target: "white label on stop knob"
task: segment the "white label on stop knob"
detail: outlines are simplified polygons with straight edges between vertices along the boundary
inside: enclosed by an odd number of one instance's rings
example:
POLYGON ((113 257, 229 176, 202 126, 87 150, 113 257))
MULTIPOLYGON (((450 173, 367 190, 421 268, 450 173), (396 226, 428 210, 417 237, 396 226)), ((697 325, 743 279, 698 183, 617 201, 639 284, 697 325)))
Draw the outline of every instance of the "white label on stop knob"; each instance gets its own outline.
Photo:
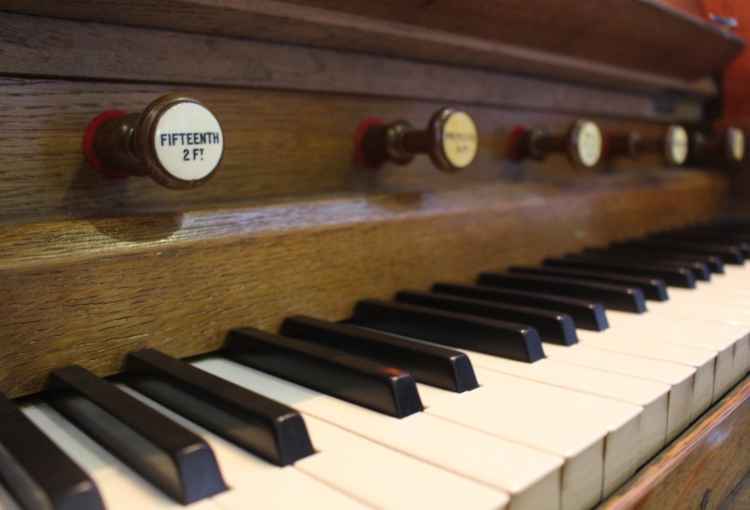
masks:
POLYGON ((728 128, 727 133, 727 140, 729 152, 733 161, 740 162, 745 158, 745 139, 743 131, 737 128, 728 128))
POLYGON ((223 133, 216 117, 206 108, 200 104, 189 102, 183 102, 173 105, 161 114, 154 132, 154 145, 157 158, 164 170, 174 178, 186 181, 202 180, 216 169, 221 160, 223 152, 223 133))
POLYGON ((572 134, 572 149, 576 152, 575 157, 584 167, 594 167, 599 161, 602 153, 603 145, 603 139, 601 131, 595 123, 590 121, 581 121, 576 126, 572 134))
POLYGON ((475 124, 470 116, 463 112, 458 111, 450 114, 444 124, 442 139, 443 152, 450 163, 457 168, 463 168, 469 165, 474 159, 478 150, 478 132, 475 124))
POLYGON ((665 149, 668 162, 673 165, 683 165, 687 159, 689 147, 688 133, 682 126, 670 126, 667 133, 665 141, 666 145, 665 149))

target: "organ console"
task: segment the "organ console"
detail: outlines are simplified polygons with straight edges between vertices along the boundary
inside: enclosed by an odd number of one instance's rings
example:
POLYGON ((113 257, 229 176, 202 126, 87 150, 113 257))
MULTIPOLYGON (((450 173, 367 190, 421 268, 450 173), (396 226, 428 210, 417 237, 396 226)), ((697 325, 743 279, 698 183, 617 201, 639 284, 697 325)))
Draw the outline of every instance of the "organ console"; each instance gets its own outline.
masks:
POLYGON ((449 108, 442 108, 433 114, 425 130, 415 130, 409 122, 401 120, 385 124, 376 119, 369 119, 360 125, 357 142, 362 161, 368 166, 377 167, 388 161, 401 165, 405 165, 411 162, 416 154, 428 154, 435 167, 445 172, 457 172, 469 166, 474 159, 478 149, 478 133, 475 123, 467 113, 449 108))
POLYGON ((750 263, 750 176, 742 170, 745 120, 719 110, 742 84, 716 77, 744 53, 744 40, 675 0, 602 0, 565 5, 555 0, 504 2, 317 0, 10 1, 0 7, 0 93, 3 115, 0 178, 0 510, 244 509, 257 508, 533 510, 747 508, 750 500, 750 263))
POLYGON ((518 128, 514 134, 518 137, 514 141, 514 146, 511 150, 514 159, 519 159, 529 158, 537 160, 544 160, 549 154, 561 153, 566 155, 575 167, 590 168, 598 164, 602 155, 604 141, 601 130, 595 122, 587 120, 579 120, 572 124, 566 133, 562 135, 553 135, 541 129, 530 129, 518 128))

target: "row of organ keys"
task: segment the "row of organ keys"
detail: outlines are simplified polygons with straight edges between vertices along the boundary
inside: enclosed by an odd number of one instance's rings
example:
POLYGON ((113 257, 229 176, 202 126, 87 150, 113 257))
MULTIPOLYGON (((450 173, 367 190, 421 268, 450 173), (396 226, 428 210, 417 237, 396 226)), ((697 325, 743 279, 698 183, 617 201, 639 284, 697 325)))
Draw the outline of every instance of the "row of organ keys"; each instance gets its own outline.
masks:
POLYGON ((418 508, 487 510, 584 510, 610 494, 747 374, 750 367, 749 271, 744 262, 750 255, 750 223, 695 226, 545 260, 542 264, 479 274, 473 283, 437 282, 428 290, 402 290, 388 300, 364 298, 356 303, 348 319, 338 323, 310 316, 288 316, 275 334, 237 324, 220 350, 198 360, 182 361, 150 348, 128 353, 119 379, 103 380, 76 364, 53 370, 43 395, 21 405, 0 397, 0 508, 14 510, 128 510, 132 508, 222 510, 316 507, 347 510, 418 508))
MULTIPOLYGON (((219 167, 224 155, 223 133, 217 117, 197 100, 177 95, 166 95, 154 101, 140 115, 110 110, 92 120, 84 138, 84 151, 90 166, 113 178, 122 178, 132 175, 149 176, 161 185, 176 189, 194 188, 208 181, 219 167)), ((536 128, 517 127, 510 133, 506 156, 511 160, 542 160, 554 153, 565 154, 573 166, 592 169, 603 160, 622 157, 636 159, 645 154, 660 154, 666 166, 680 166, 689 162, 700 165, 714 165, 731 169, 739 167, 745 161, 745 137, 742 130, 732 127, 716 132, 688 131, 680 125, 669 125, 659 137, 643 137, 637 132, 604 132, 594 121, 583 119, 574 122, 565 133, 552 133, 536 128)), ((425 129, 416 129, 409 121, 402 120, 386 123, 376 118, 365 119, 355 131, 355 152, 359 163, 366 167, 377 168, 387 162, 403 165, 410 163, 416 155, 427 154, 437 169, 446 172, 457 172, 469 167, 479 151, 479 133, 475 122, 468 113, 452 108, 442 108, 433 115, 425 129)))

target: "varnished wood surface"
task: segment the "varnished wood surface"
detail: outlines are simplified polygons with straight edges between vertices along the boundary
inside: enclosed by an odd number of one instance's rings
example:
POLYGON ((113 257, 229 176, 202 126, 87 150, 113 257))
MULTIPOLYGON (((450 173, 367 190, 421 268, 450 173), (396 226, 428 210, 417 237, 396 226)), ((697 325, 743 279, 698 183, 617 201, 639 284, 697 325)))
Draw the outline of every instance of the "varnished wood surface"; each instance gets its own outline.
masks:
MULTIPOLYGON (((0 102, 3 106, 3 149, 0 153, 0 224, 68 218, 178 212, 204 207, 251 205, 264 199, 356 191, 377 193, 459 188, 480 182, 558 179, 588 174, 572 168, 561 155, 542 163, 515 164, 505 158, 508 135, 514 126, 521 124, 564 132, 578 115, 590 116, 611 129, 639 128, 644 135, 662 132, 661 123, 675 117, 696 119, 696 103, 670 114, 662 113, 652 97, 525 80, 497 83, 485 79, 461 87, 470 76, 457 72, 453 81, 431 83, 432 73, 416 74, 415 81, 427 90, 452 92, 456 102, 419 101, 371 96, 227 88, 58 80, 0 79, 0 102), (143 177, 113 183, 86 166, 80 145, 88 122, 102 111, 114 108, 137 113, 155 98, 170 91, 197 98, 213 110, 223 125, 226 145, 223 166, 207 185, 188 191, 170 191, 143 177), (363 170, 354 164, 354 133, 361 120, 376 115, 388 120, 404 119, 423 127, 436 109, 447 104, 464 108, 474 117, 480 130, 480 153, 474 165, 457 176, 437 172, 425 156, 406 167, 388 165, 378 172, 363 170), (481 95, 514 105, 506 109, 468 104, 481 95)), ((638 162, 615 161, 610 171, 636 171, 661 164, 655 155, 638 162)), ((391 78, 381 75, 369 81, 363 68, 362 87, 370 83, 377 87, 378 80, 392 79, 394 84, 410 82, 395 71, 391 78)))
MULTIPOLYGON (((592 96, 589 102, 608 95, 615 99, 598 102, 620 105, 629 94, 557 82, 551 83, 531 78, 472 68, 450 66, 445 63, 469 65, 471 60, 458 59, 453 51, 447 51, 441 65, 308 47, 283 45, 231 38, 181 33, 4 13, 0 12, 0 73, 30 76, 57 76, 76 78, 140 81, 182 84, 202 84, 318 91, 329 93, 349 93, 436 100, 459 100, 478 104, 540 108, 549 107, 548 94, 519 94, 520 90, 544 88, 557 89, 552 95, 592 96), (155 52, 152 48, 164 48, 169 50, 155 52)), ((679 104, 679 98, 666 93, 681 90, 686 93, 703 97, 712 95, 715 89, 705 83, 684 87, 671 81, 658 81, 632 93, 631 103, 644 95, 658 96, 661 110, 668 115, 670 103, 679 104)), ((622 90, 623 78, 615 75, 608 83, 610 89, 622 90)), ((580 73, 587 76, 589 69, 583 68, 580 73)), ((549 67, 550 61, 542 61, 542 65, 549 67)), ((643 110, 635 108, 635 115, 643 110)))
POLYGON ((585 59, 613 64, 623 67, 694 79, 719 71, 742 50, 741 39, 723 31, 699 18, 678 10, 659 0, 598 0, 594 2, 576 2, 573 12, 569 3, 552 0, 514 0, 498 2, 443 0, 426 4, 420 0, 388 0, 377 2, 361 0, 289 0, 296 3, 310 5, 462 33, 585 59))
POLYGON ((178 356, 196 355, 219 347, 228 328, 246 325, 272 329, 286 316, 300 312, 330 319, 346 318, 357 298, 388 297, 401 288, 425 288, 436 279, 469 281, 481 270, 497 269, 512 263, 534 263, 546 256, 710 217, 723 208, 727 185, 723 177, 699 172, 655 172, 560 180, 555 183, 480 184, 450 191, 394 194, 378 196, 363 194, 234 210, 14 225, 0 229, 4 318, 0 323, 0 391, 16 396, 38 390, 51 369, 76 362, 102 375, 117 371, 126 352, 149 345, 178 356))
MULTIPOLYGON (((269 85, 268 80, 281 81, 307 60, 314 59, 324 65, 338 54, 313 49, 309 47, 343 49, 359 52, 364 61, 385 65, 385 61, 362 56, 362 53, 497 70, 600 85, 615 89, 664 90, 710 94, 714 88, 707 82, 670 77, 667 67, 650 72, 618 66, 616 60, 598 62, 572 57, 557 49, 547 51, 475 37, 473 33, 460 34, 381 19, 372 18, 273 0, 256 1, 176 0, 76 0, 61 2, 50 0, 6 0, 0 7, 15 12, 108 23, 113 25, 83 24, 43 18, 6 15, 0 16, 0 38, 7 53, 0 51, 0 71, 70 76, 75 75, 117 76, 138 80, 188 80, 196 82, 269 85), (174 32, 118 28, 114 25, 159 28, 205 34, 241 37, 245 40, 182 35, 174 32), (260 40, 309 46, 275 46, 254 42, 260 40), (156 55, 149 50, 160 43, 171 48, 156 55), (244 65, 225 65, 230 55, 235 56, 244 65), (93 37, 98 38, 93 47, 85 44, 93 37), (298 52, 298 58, 283 57, 298 52)), ((663 63, 668 66, 678 60, 690 61, 690 56, 672 53, 663 63)), ((612 49, 607 37, 591 43, 612 49)), ((296 75, 294 82, 305 82, 306 73, 296 75)), ((701 44, 702 38, 692 34, 692 43, 701 44)), ((697 74, 698 79, 711 73, 707 69, 697 74)), ((715 39, 710 30, 702 34, 715 39)), ((721 53, 711 53, 714 58, 721 59, 721 53)), ((544 31, 556 30, 555 24, 544 31)))
POLYGON ((645 467, 624 487, 600 506, 598 510, 624 510, 628 509, 651 510, 706 509, 742 510, 748 501, 741 492, 743 487, 738 487, 750 472, 750 378, 746 378, 734 390, 705 414, 703 418, 681 436, 653 461, 645 467))

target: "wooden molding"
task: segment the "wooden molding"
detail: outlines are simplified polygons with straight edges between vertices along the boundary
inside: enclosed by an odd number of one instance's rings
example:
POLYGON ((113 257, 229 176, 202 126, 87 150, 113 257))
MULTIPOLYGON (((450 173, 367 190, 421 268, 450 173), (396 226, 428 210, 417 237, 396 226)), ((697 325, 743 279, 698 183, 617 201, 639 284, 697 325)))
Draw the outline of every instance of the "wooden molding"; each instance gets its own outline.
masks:
MULTIPOLYGON (((723 67, 737 51, 736 39, 717 36, 714 31, 702 29, 685 35, 685 39, 666 41, 673 46, 693 41, 697 46, 682 46, 686 58, 676 58, 674 48, 663 50, 658 46, 643 48, 639 38, 624 42, 618 47, 610 42, 606 34, 597 33, 594 43, 618 56, 626 47, 645 52, 661 62, 655 70, 645 71, 637 67, 623 67, 616 59, 595 61, 566 54, 557 47, 542 49, 477 36, 473 33, 459 33, 399 22, 399 17, 388 19, 370 18, 344 12, 352 9, 349 1, 338 6, 336 11, 272 0, 165 0, 157 2, 150 0, 74 0, 61 3, 50 0, 7 0, 1 8, 12 12, 180 31, 219 36, 229 36, 356 52, 494 70, 604 86, 622 90, 676 91, 705 95, 716 93, 712 83, 699 80, 723 67), (671 76, 670 65, 696 65, 695 50, 703 47, 704 36, 711 40, 705 51, 712 60, 708 68, 697 70, 688 78, 671 76)), ((47 43, 19 44, 13 49, 27 52, 59 44, 62 36, 68 51, 75 47, 75 40, 63 35, 66 28, 81 33, 83 43, 87 33, 96 32, 96 36, 113 40, 93 48, 108 48, 107 56, 123 54, 114 61, 127 70, 129 57, 137 59, 149 56, 128 53, 131 44, 137 50, 141 37, 152 39, 156 36, 143 31, 117 31, 108 36, 106 28, 87 27, 80 24, 54 26, 40 17, 32 21, 41 27, 32 31, 36 38, 46 39, 47 43)), ((225 51, 247 45, 251 50, 259 45, 247 40, 231 44, 217 37, 194 37, 192 45, 172 32, 165 32, 163 38, 179 46, 159 57, 174 55, 177 62, 190 62, 190 77, 194 80, 207 80, 215 65, 199 72, 192 64, 196 58, 184 59, 184 55, 206 52, 216 45, 225 51)), ((27 21, 19 17, 8 17, 0 21, 0 31, 5 41, 12 41, 28 33, 21 28, 27 21)), ((258 79, 246 66, 240 66, 225 76, 216 76, 218 82, 258 79)), ((157 73, 154 79, 163 79, 160 70, 168 72, 176 63, 160 61, 146 69, 148 74, 157 73)), ((31 61, 52 66, 56 59, 38 58, 31 61)), ((91 72, 86 60, 78 58, 76 64, 85 66, 80 72, 91 72)), ((355 9, 363 9, 363 2, 351 2, 355 9)), ((536 33, 554 32, 554 27, 546 27, 536 33)), ((395 15, 406 2, 399 2, 393 10, 395 15)), ((199 59, 203 66, 210 64, 212 59, 199 59)), ((106 68, 111 67, 105 60, 97 64, 106 68)), ((143 73, 136 73, 136 79, 143 79, 143 73)), ((84 52, 89 60, 94 52, 84 52)), ((499 32, 505 32, 512 19, 499 32)), ((24 59, 13 59, 16 65, 24 59)), ((370 7, 379 3, 366 2, 370 7)), ((313 56, 321 53, 309 51, 313 56)))
POLYGON ((735 488, 750 471, 750 378, 746 378, 736 388, 710 410, 694 425, 641 471, 624 487, 600 506, 598 510, 627 510, 637 508, 641 510, 655 510, 689 508, 720 508, 735 488))

